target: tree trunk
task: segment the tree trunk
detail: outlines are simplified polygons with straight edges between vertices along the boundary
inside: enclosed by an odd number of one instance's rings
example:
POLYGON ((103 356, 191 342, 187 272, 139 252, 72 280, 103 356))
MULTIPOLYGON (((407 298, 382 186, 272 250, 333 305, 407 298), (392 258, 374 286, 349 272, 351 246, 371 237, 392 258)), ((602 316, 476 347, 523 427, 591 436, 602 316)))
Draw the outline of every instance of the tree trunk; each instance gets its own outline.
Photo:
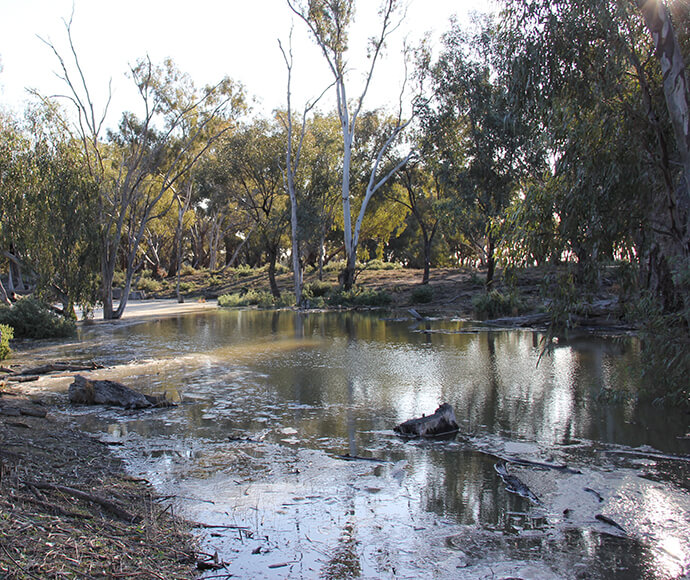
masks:
POLYGON ((454 434, 458 431, 459 427, 452 407, 449 403, 444 403, 436 409, 433 415, 408 420, 395 427, 394 430, 404 436, 421 437, 433 437, 454 434))
POLYGON ((345 291, 349 291, 353 288, 355 280, 356 258, 356 251, 346 253, 346 265, 339 275, 339 280, 340 284, 345 291))
POLYGON ((686 214, 685 226, 686 242, 688 233, 688 210, 690 206, 690 108, 688 102, 688 90, 684 60, 675 35, 669 12, 664 2, 657 0, 637 0, 637 4, 642 14, 654 42, 663 77, 663 88, 670 119, 672 124, 684 175, 683 199, 679 200, 686 214))
POLYGON ((268 251, 269 257, 268 273, 269 279, 269 283, 271 292, 274 298, 279 299, 280 297, 280 291, 277 284, 276 277, 277 248, 272 248, 268 251))
POLYGON ((488 237, 487 258, 487 267, 486 288, 489 289, 493 286, 495 270, 495 250, 493 237, 490 233, 488 237))
POLYGON ((10 306, 11 302, 3 285, 1 279, 0 281, 0 303, 10 306))

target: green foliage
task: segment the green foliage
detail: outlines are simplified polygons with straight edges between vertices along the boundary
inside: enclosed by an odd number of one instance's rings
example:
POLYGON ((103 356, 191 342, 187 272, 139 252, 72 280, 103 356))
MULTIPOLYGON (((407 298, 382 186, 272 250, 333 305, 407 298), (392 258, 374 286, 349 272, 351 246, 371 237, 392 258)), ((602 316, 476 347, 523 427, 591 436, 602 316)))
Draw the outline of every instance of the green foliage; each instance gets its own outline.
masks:
POLYGON ((380 271, 395 270, 402 269, 402 265, 398 262, 386 262, 377 258, 366 263, 365 269, 369 270, 380 271))
POLYGON ((142 276, 139 280, 137 284, 137 288, 147 293, 157 293, 161 291, 163 287, 162 283, 156 280, 150 278, 146 276, 142 276))
POLYGON ((281 294, 280 298, 276 299, 270 292, 258 290, 248 290, 247 292, 222 295, 218 299, 218 303, 220 307, 237 307, 256 306, 260 308, 264 308, 285 307, 294 305, 294 297, 289 293, 281 294))
POLYGON ((514 293, 504 294, 495 289, 491 291, 475 296, 472 302, 475 313, 479 318, 483 318, 491 319, 506 316, 516 315, 522 310, 523 306, 522 302, 518 296, 514 293))
POLYGON ((202 270, 198 270, 196 269, 192 266, 188 264, 184 264, 180 269, 180 272, 181 276, 194 276, 199 274, 202 273, 202 270))
POLYGON ((13 337, 13 328, 7 325, 0 324, 0 360, 7 359, 11 351, 9 344, 9 342, 13 337))
POLYGON ((180 282, 180 292, 183 294, 188 294, 196 290, 197 286, 194 282, 182 281, 184 282, 180 282))
POLYGON ((325 282, 318 280, 310 283, 305 284, 303 288, 303 296, 305 299, 312 300, 318 297, 324 297, 330 293, 334 288, 334 286, 325 282))
POLYGON ((676 311, 666 312, 657 297, 648 292, 644 293, 637 304, 636 316, 644 322, 640 331, 642 371, 645 394, 660 402, 686 407, 690 407, 690 383, 687 379, 690 375, 690 262, 678 260, 673 264, 674 270, 673 281, 677 290, 685 298, 676 311))
POLYGON ((348 291, 339 290, 331 294, 327 299, 327 304, 335 306, 370 306, 379 307, 389 305, 392 301, 391 295, 385 291, 379 291, 371 289, 354 288, 348 291))
POLYGON ((641 301, 640 308, 644 310, 646 321, 640 332, 641 346, 641 356, 643 367, 643 382, 645 389, 645 394, 659 402, 687 407, 690 407, 690 384, 688 380, 690 373, 690 342, 687 318, 681 314, 663 314, 654 299, 647 297, 641 301))
POLYGON ((18 301, 11 306, 0 306, 0 324, 11 326, 14 330, 14 337, 19 338, 32 338, 36 339, 49 338, 59 338, 71 336, 76 332, 76 326, 73 320, 59 316, 44 303, 32 297, 27 297, 18 301))
POLYGON ((112 283, 112 286, 116 288, 123 288, 125 283, 126 276, 124 271, 119 270, 114 272, 112 283))
POLYGON ((416 304, 422 304, 431 302, 433 298, 433 288, 428 285, 422 285, 414 288, 411 294, 411 303, 416 304))

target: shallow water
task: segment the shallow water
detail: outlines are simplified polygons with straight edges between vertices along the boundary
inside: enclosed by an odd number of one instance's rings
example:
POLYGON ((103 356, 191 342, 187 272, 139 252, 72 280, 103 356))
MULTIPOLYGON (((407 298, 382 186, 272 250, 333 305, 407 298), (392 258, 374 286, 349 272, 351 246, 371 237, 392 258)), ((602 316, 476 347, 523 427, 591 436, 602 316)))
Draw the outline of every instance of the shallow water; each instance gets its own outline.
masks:
POLYGON ((82 329, 79 340, 26 348, 20 357, 94 360, 111 367, 97 374, 154 393, 164 392, 182 403, 171 409, 137 412, 83 408, 76 411, 79 424, 104 439, 126 443, 118 448, 134 471, 154 483, 180 513, 207 526, 202 531, 207 549, 229 563, 228 571, 240 578, 469 578, 518 576, 524 578, 677 578, 687 572, 690 561, 690 507, 687 461, 667 457, 688 454, 688 414, 629 403, 614 405, 597 402, 599 393, 621 386, 635 392, 639 353, 634 338, 588 338, 562 345, 540 359, 540 335, 531 331, 486 329, 466 321, 387 319, 380 313, 308 313, 231 310, 188 315, 133 324, 96 325, 82 329), (453 405, 461 430, 457 438, 445 441, 403 441, 391 429, 404 420, 433 412, 442 401, 453 405), (541 500, 540 506, 509 492, 493 468, 498 456, 572 465, 581 474, 510 466, 541 500), (345 455, 376 459, 347 461, 345 455), (620 530, 597 516, 616 522, 620 530))

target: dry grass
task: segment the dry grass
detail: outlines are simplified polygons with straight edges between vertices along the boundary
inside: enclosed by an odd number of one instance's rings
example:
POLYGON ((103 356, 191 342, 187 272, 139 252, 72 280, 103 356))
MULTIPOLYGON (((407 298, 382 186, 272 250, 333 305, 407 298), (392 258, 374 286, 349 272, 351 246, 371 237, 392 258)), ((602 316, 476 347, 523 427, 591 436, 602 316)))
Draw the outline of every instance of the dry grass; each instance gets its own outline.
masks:
POLYGON ((13 579, 132 578, 186 579, 196 577, 195 543, 186 524, 161 508, 147 483, 127 476, 120 461, 111 454, 105 445, 57 420, 16 414, 12 409, 31 404, 5 393, 0 398, 0 577, 13 579))

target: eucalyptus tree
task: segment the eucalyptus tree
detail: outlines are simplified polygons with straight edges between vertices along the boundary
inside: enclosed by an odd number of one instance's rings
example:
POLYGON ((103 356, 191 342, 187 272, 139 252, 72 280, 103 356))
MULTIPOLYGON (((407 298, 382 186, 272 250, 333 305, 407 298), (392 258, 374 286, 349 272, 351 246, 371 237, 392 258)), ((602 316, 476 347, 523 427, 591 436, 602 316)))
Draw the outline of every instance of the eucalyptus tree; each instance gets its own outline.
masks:
POLYGON ((427 154, 438 158, 436 174, 440 184, 448 192, 441 204, 447 229, 459 231, 473 243, 487 267, 486 286, 492 285, 495 268, 496 249, 500 239, 504 214, 516 191, 521 161, 519 141, 520 130, 508 89, 497 73, 493 56, 496 39, 495 30, 486 22, 474 33, 465 32, 456 22, 443 37, 443 50, 437 62, 431 65, 430 77, 434 95, 421 114, 427 154))
POLYGON ((246 126, 229 133, 224 139, 218 153, 219 170, 216 175, 216 185, 228 199, 232 200, 239 211, 243 213, 250 222, 260 238, 262 247, 267 257, 270 288, 274 297, 279 298, 280 294, 276 279, 276 265, 285 244, 286 231, 290 221, 290 206, 288 196, 284 186, 284 149, 285 137, 277 123, 258 118, 246 126))
POLYGON ((408 210, 419 228, 422 238, 422 262, 423 266, 422 284, 428 284, 432 262, 432 249, 441 225, 442 216, 439 210, 439 202, 443 199, 444 191, 444 185, 426 162, 419 161, 406 165, 399 173, 397 181, 398 187, 391 188, 386 192, 386 196, 395 202, 400 204, 408 210))
POLYGON ((409 156, 404 157, 396 166, 379 175, 381 159, 395 143, 412 120, 402 118, 402 105, 396 123, 379 150, 373 153, 369 169, 369 176, 354 225, 352 221, 351 193, 351 164, 357 126, 372 79, 386 42, 399 25, 398 16, 401 0, 384 0, 379 11, 381 22, 378 34, 371 38, 368 54, 369 64, 359 96, 352 102, 348 97, 348 33, 355 16, 355 0, 287 0, 288 5, 295 14, 304 21, 321 51, 332 74, 336 93, 336 108, 341 127, 343 149, 341 185, 344 243, 346 266, 341 276, 343 286, 348 290, 354 283, 356 258, 362 224, 371 198, 408 160, 409 156))
POLYGON ((302 297, 302 270, 299 237, 298 208, 298 200, 296 180, 302 157, 304 143, 307 127, 307 118, 325 92, 316 99, 305 104, 301 119, 299 135, 295 136, 295 122, 293 118, 292 99, 292 78, 294 63, 291 38, 287 52, 279 40, 280 49, 284 58, 287 70, 286 107, 286 112, 277 111, 278 118, 283 125, 286 133, 284 181, 290 200, 291 246, 294 290, 296 305, 300 308, 302 297))
POLYGON ((307 123, 302 168, 299 178, 300 187, 302 192, 298 207, 300 223, 301 241, 305 248, 305 258, 307 262, 317 267, 318 277, 322 280, 324 264, 343 251, 342 232, 336 225, 340 216, 341 200, 340 191, 342 163, 342 152, 339 146, 339 121, 334 114, 315 114, 307 123))
POLYGON ((86 308, 94 304, 96 297, 98 262, 98 236, 95 211, 96 187, 82 167, 79 148, 57 120, 57 113, 54 107, 38 106, 27 111, 25 123, 21 125, 4 118, 0 122, 0 237, 4 246, 11 249, 6 255, 30 275, 33 293, 48 302, 61 302, 63 315, 70 318, 75 316, 74 306, 80 304, 86 308))
POLYGON ((677 308, 682 299, 674 279, 689 253, 682 137, 674 125, 669 98, 682 108, 683 94, 665 85, 672 76, 676 87, 685 84, 681 53, 673 34, 673 24, 663 3, 650 0, 641 12, 636 2, 607 3, 591 0, 552 2, 506 1, 501 20, 508 75, 519 105, 547 143, 552 166, 544 186, 554 193, 554 210, 559 216, 558 230, 583 263, 591 262, 594 270, 599 257, 608 257, 616 250, 629 248, 640 264, 643 284, 659 296, 667 310, 677 308), (657 46, 652 42, 647 29, 657 30, 657 46), (658 30, 660 22, 665 22, 665 36, 658 30), (665 56, 661 65, 654 53, 665 56))
POLYGON ((142 109, 141 117, 129 112, 124 113, 117 132, 109 132, 109 142, 105 142, 103 133, 109 102, 98 113, 72 38, 70 21, 65 24, 70 58, 64 58, 53 43, 46 42, 58 60, 61 71, 60 75, 67 88, 66 98, 74 107, 77 121, 72 124, 66 119, 82 146, 87 168, 98 188, 101 241, 101 273, 103 288, 103 315, 105 319, 120 318, 125 309, 134 274, 143 264, 139 249, 149 222, 157 217, 154 209, 166 193, 177 187, 215 139, 205 131, 208 124, 233 103, 232 95, 219 100, 214 98, 220 84, 198 92, 188 76, 182 74, 169 59, 156 67, 148 58, 139 60, 131 69, 131 77, 138 92, 142 109), (119 305, 114 309, 112 286, 115 269, 123 252, 125 265, 125 282, 119 305))

